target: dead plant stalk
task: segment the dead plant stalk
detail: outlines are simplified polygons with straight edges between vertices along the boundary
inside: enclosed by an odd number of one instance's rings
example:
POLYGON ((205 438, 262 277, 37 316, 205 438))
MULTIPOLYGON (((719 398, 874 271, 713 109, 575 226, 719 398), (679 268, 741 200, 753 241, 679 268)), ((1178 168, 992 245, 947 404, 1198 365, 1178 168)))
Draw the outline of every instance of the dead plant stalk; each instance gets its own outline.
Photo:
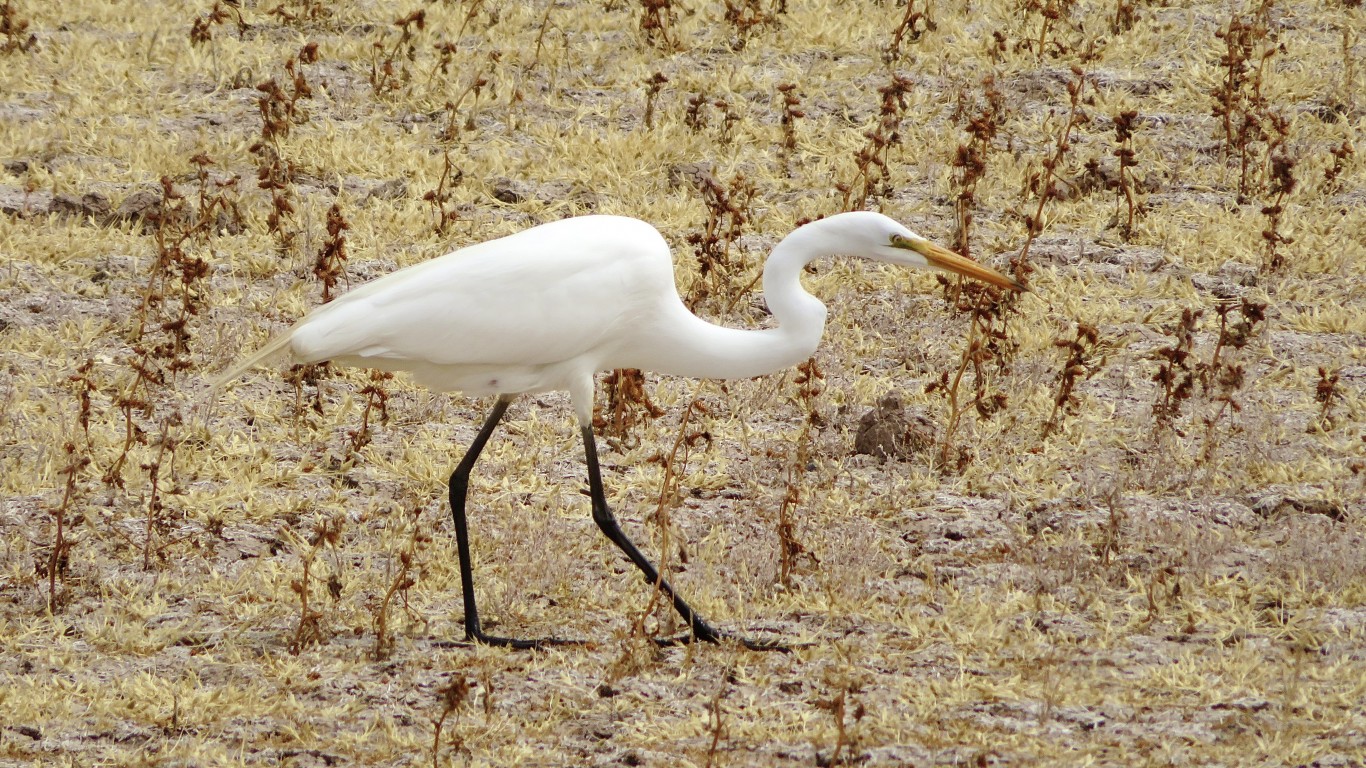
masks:
POLYGON ((691 432, 689 428, 694 414, 705 415, 708 410, 699 398, 694 397, 684 411, 673 443, 668 456, 657 456, 654 460, 663 463, 664 472, 656 505, 652 518, 660 533, 660 555, 658 569, 659 580, 654 583, 649 602, 633 622, 633 635, 640 637, 646 637, 645 622, 660 606, 665 597, 661 582, 666 578, 672 556, 670 510, 678 505, 680 492, 679 483, 686 470, 691 451, 700 441, 710 442, 712 436, 704 430, 691 432))

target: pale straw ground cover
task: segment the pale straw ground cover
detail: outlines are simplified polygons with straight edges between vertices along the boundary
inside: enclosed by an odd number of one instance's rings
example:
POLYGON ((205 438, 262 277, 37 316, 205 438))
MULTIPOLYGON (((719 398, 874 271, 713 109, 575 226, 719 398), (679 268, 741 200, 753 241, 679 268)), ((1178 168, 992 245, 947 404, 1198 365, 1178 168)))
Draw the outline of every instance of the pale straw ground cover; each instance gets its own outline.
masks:
POLYGON ((145 4, 80 1, 0 4, 0 693, 0 763, 20 765, 1361 765, 1366 763, 1366 549, 1362 548, 1366 337, 1363 15, 1358 3, 1060 3, 694 2, 145 4), (805 284, 831 308, 817 370, 723 383, 643 377, 655 419, 627 397, 620 431, 602 440, 609 497, 625 525, 705 616, 724 629, 797 644, 788 655, 709 645, 658 650, 646 639, 678 628, 589 518, 576 426, 564 395, 522 397, 477 469, 471 506, 477 586, 489 628, 502 634, 590 639, 533 653, 461 645, 460 587, 443 485, 489 404, 347 369, 294 377, 278 362, 211 396, 206 381, 333 292, 455 248, 577 213, 626 213, 653 222, 675 248, 679 287, 709 319, 754 328, 766 320, 753 280, 767 251, 797 221, 865 206, 1005 270, 1026 247, 1032 293, 1004 307, 976 297, 990 345, 934 277, 837 259, 813 265, 805 284), (861 418, 892 394, 881 428, 903 439, 894 458, 855 453, 861 418))

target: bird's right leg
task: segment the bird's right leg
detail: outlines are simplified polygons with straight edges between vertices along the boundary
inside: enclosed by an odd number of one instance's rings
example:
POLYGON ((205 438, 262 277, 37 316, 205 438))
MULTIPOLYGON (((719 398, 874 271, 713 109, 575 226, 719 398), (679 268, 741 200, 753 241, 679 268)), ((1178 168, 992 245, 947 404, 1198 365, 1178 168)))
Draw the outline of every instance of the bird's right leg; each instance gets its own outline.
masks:
POLYGON ((640 570, 646 582, 660 591, 672 604, 678 614, 688 624, 690 634, 684 638, 659 641, 666 645, 695 639, 714 643, 724 640, 735 640, 751 650, 789 651, 787 647, 777 643, 751 640, 716 630, 697 613, 675 590, 623 531, 606 501, 594 435, 589 421, 585 420, 581 429, 586 451, 593 519, 605 536, 617 546, 640 570))
POLYGON ((477 611, 473 579, 468 529, 465 509, 470 473, 485 445, 502 418, 512 400, 511 396, 504 395, 499 397, 475 439, 449 479, 449 495, 457 542, 464 608, 464 626, 467 639, 490 645, 518 648, 536 648, 544 645, 565 642, 556 639, 538 640, 522 640, 488 635, 482 631, 477 611))

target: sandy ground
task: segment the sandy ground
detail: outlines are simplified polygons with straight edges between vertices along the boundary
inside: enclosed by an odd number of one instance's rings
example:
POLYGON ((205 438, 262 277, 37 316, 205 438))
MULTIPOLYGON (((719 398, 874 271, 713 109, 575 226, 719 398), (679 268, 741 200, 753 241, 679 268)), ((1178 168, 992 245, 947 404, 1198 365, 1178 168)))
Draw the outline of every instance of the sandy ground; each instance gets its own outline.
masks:
POLYGON ((1366 765, 1366 282, 1363 17, 1357 3, 977 3, 966 9, 869 2, 317 4, 139 3, 0 4, 0 763, 7 765, 886 765, 1366 765), (769 323, 754 279, 768 250, 800 221, 857 206, 881 211, 943 244, 959 244, 959 200, 972 256, 1004 269, 1027 248, 1031 292, 990 318, 990 346, 936 278, 842 258, 814 263, 805 282, 831 308, 814 388, 795 369, 754 380, 702 382, 645 374, 644 391, 662 415, 599 425, 608 496, 626 527, 701 612, 724 630, 793 644, 791 653, 750 652, 732 644, 655 648, 680 625, 590 521, 576 425, 564 394, 521 397, 477 468, 470 507, 478 597, 487 628, 501 634, 587 641, 533 652, 463 645, 461 590, 443 483, 491 404, 342 368, 300 377, 278 360, 211 394, 209 378, 338 290, 469 244, 570 215, 617 212, 653 222, 675 249, 679 288, 702 316, 742 328, 769 323), (720 211, 718 252, 704 274, 697 252, 720 211), (1243 41, 1249 64, 1230 79, 1229 41, 1243 41), (982 163, 974 183, 954 161, 975 146, 982 163), (939 382, 960 372, 957 412, 939 382), (348 259, 320 270, 342 237, 348 259), (332 206, 348 226, 328 232, 332 206))

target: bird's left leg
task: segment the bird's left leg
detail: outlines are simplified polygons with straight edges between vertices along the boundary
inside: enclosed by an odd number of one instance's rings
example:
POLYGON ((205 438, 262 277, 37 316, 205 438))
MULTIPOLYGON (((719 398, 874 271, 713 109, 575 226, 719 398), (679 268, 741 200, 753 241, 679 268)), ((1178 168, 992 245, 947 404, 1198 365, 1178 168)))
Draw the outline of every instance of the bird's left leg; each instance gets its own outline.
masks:
POLYGON ((456 537, 465 614, 464 619, 465 632, 468 640, 490 645, 526 649, 567 642, 554 638, 535 640, 514 639, 489 635, 483 631, 478 615, 475 597, 468 527, 465 508, 470 475, 476 461, 512 401, 512 396, 503 395, 499 397, 469 449, 449 479, 449 495, 456 537))
POLYGON ((734 639, 753 650, 789 650, 777 644, 752 641, 719 632, 711 626, 685 601, 677 594, 672 586, 624 533, 606 502, 594 435, 590 426, 586 424, 581 427, 586 451, 593 519, 605 535, 626 554, 642 573, 646 582, 655 587, 672 602, 675 609, 689 626, 692 635, 685 640, 696 639, 714 643, 724 639, 734 639))

